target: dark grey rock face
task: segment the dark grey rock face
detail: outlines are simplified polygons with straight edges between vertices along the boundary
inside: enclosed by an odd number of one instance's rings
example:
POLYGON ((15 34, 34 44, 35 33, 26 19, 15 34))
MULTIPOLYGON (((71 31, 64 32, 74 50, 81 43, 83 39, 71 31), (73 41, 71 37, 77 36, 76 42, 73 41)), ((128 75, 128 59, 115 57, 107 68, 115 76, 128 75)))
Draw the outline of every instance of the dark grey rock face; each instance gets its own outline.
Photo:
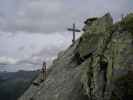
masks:
MULTIPOLYGON (((120 22, 113 24, 113 21, 111 16, 109 13, 104 16, 100 18, 92 18, 91 21, 91 26, 89 20, 87 21, 85 26, 84 27, 84 34, 77 40, 75 44, 69 47, 66 51, 59 53, 58 57, 57 59, 53 61, 53 65, 51 67, 47 80, 42 83, 37 87, 33 85, 25 92, 25 94, 20 97, 19 100, 126 100, 124 99, 118 99, 119 95, 123 97, 123 93, 120 92, 120 89, 116 90, 116 86, 117 86, 116 82, 122 78, 120 77, 126 76, 130 76, 126 74, 128 74, 129 70, 133 69, 133 47, 132 40, 133 42, 133 37, 132 33, 127 30, 123 29, 123 27, 120 22)), ((132 96, 129 97, 133 97, 133 93, 128 93, 132 96)), ((38 80, 40 76, 38 76, 37 80, 38 80)), ((122 85, 123 88, 127 88, 125 87, 122 85)), ((130 14, 130 18, 132 18, 131 16, 130 14)), ((128 94, 124 97, 128 96, 128 94)), ((126 82, 128 83, 127 79, 126 82)))

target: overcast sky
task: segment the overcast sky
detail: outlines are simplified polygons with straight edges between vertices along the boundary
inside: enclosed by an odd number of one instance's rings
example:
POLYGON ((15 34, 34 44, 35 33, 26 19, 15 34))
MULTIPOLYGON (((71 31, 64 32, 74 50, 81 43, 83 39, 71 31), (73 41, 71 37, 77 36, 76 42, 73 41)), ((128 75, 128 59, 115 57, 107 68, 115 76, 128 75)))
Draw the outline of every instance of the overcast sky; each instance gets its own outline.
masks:
MULTIPOLYGON (((46 60, 48 64, 56 57, 58 52, 68 47, 71 43, 72 36, 71 33, 66 31, 67 28, 72 26, 72 23, 76 23, 78 28, 82 28, 84 20, 88 18, 88 17, 97 16, 101 16, 108 12, 110 12, 112 15, 115 21, 120 19, 121 15, 123 14, 125 15, 130 12, 133 12, 133 0, 0 0, 0 71, 6 70, 9 71, 14 71, 22 69, 29 70, 37 69, 41 67, 42 60, 46 60)), ((80 33, 76 35, 78 35, 77 38, 80 34, 80 33)))

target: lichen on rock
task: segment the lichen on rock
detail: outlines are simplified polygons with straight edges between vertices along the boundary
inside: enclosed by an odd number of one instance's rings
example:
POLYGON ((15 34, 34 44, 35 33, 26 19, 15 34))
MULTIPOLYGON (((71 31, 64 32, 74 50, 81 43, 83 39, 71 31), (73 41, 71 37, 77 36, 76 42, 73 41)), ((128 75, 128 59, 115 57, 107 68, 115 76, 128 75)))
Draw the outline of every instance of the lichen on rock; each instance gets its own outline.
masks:
MULTIPOLYGON (((86 38, 81 40, 85 40, 80 43, 79 50, 81 57, 92 51, 94 51, 93 54, 93 62, 91 62, 91 65, 86 63, 87 64, 83 64, 84 69, 86 69, 87 70, 83 70, 83 75, 81 78, 81 82, 84 84, 86 92, 91 99, 89 100, 109 100, 112 94, 113 84, 115 78, 118 77, 116 78, 122 77, 123 74, 127 73, 127 70, 130 65, 131 68, 133 64, 131 60, 133 60, 133 49, 132 40, 133 42, 132 34, 130 30, 128 30, 129 27, 125 30, 121 24, 122 21, 127 19, 123 19, 121 22, 114 24, 109 24, 109 28, 108 26, 103 32, 104 34, 105 35, 99 33, 101 32, 100 30, 98 35, 100 36, 95 35, 93 38, 92 34, 93 36, 95 33, 93 30, 91 34, 90 35, 91 27, 93 26, 88 26, 88 27, 82 38, 86 38), (99 57, 98 59, 98 55, 103 55, 107 60, 107 68, 106 70, 102 70, 102 73, 99 69, 101 68, 100 59, 99 57), (91 72, 92 74, 93 72, 93 77, 92 75, 90 79, 91 72), (94 95, 90 95, 90 92, 94 93, 92 94, 94 95), (91 83, 88 84, 88 80, 90 82, 91 80, 91 83), (125 70, 124 72, 121 70, 125 70), (93 70, 89 70, 92 69, 93 67, 93 70), (92 41, 94 40, 95 42, 92 41), (96 49, 95 51, 93 50, 96 49), (88 32, 87 30, 88 28, 88 32)), ((126 21, 126 23, 127 25, 133 23, 130 21, 126 21)), ((98 19, 94 21, 96 23, 98 19)), ((128 18, 129 14, 126 18, 128 18)), ((101 19, 105 17, 100 18, 101 19)), ((103 26, 101 25, 100 25, 98 26, 103 26)), ((131 19, 131 14, 130 17, 131 19)), ((88 61, 89 63, 89 58, 88 61)))
POLYGON ((78 50, 82 58, 85 55, 89 54, 87 53, 98 51, 96 52, 101 52, 102 46, 105 45, 101 43, 103 43, 105 39, 109 34, 107 30, 108 28, 112 26, 113 22, 111 15, 108 12, 106 15, 98 19, 93 22, 92 22, 91 26, 90 24, 88 25, 87 23, 84 27, 85 30, 86 28, 86 30, 81 38, 81 42, 79 43, 78 50))
POLYGON ((99 18, 97 17, 89 19, 85 22, 84 31, 83 35, 76 41, 74 45, 71 45, 67 50, 60 52, 56 60, 55 59, 51 68, 50 73, 46 81, 40 85, 39 89, 33 85, 25 92, 23 96, 18 99, 20 100, 30 100, 31 96, 35 100, 124 100, 129 97, 133 99, 133 93, 132 95, 133 88, 132 83, 133 85, 133 80, 131 76, 133 72, 133 34, 132 27, 133 23, 132 14, 127 15, 123 20, 114 24, 111 15, 108 13, 99 18), (127 91, 127 87, 131 89, 127 91), (127 24, 123 24, 123 22, 126 23, 127 24), (127 84, 125 87, 125 83, 127 84))

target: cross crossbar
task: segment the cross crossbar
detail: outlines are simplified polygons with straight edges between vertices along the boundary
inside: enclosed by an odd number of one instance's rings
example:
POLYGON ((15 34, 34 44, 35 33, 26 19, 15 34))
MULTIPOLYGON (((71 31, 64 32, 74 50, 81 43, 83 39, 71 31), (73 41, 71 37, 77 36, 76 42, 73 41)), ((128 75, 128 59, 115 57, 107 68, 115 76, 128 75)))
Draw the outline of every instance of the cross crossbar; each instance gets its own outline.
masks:
POLYGON ((79 32, 81 31, 78 29, 77 29, 68 28, 68 31, 72 31, 79 32))

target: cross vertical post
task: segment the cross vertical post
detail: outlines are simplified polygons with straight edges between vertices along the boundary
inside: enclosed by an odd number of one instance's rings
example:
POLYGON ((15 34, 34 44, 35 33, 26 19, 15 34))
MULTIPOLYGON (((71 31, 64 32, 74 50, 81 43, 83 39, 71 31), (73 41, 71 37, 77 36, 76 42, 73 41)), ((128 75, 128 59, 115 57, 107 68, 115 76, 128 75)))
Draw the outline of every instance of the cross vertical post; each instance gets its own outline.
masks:
POLYGON ((74 24, 73 23, 73 28, 68 28, 68 31, 72 31, 73 32, 73 36, 72 43, 75 44, 75 32, 80 32, 80 30, 78 29, 76 29, 76 25, 74 24))
POLYGON ((75 24, 73 24, 73 40, 72 41, 74 45, 75 42, 75 30, 74 32, 75 28, 75 24))

